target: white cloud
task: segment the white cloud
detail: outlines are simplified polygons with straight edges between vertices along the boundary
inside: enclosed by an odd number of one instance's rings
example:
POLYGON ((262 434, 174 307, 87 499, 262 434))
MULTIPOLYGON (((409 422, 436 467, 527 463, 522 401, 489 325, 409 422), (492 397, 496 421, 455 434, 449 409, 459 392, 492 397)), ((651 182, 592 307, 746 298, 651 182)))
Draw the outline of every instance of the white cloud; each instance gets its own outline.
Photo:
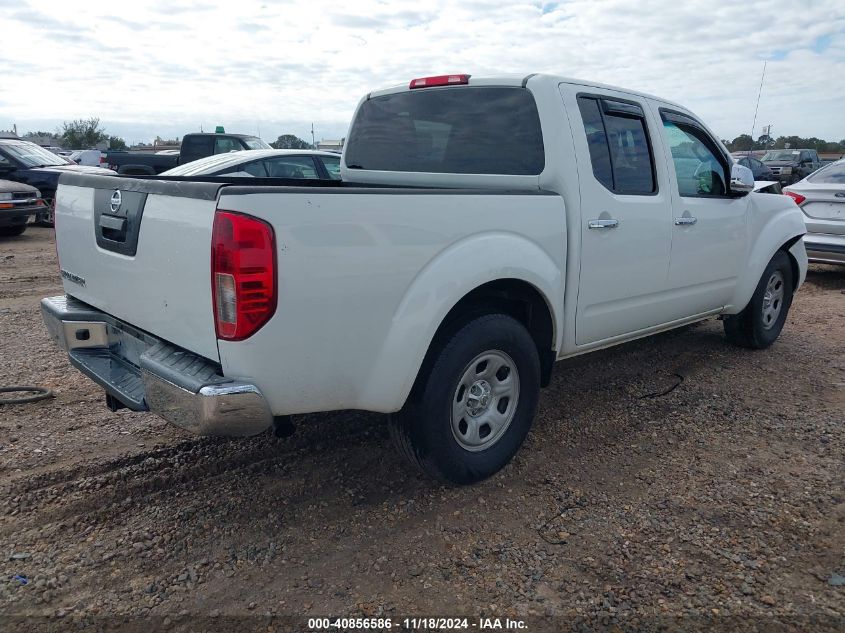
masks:
POLYGON ((80 117, 99 116, 110 131, 126 133, 130 140, 184 132, 221 123, 234 131, 260 132, 268 140, 288 130, 305 137, 313 120, 319 138, 343 135, 359 96, 371 90, 426 75, 447 72, 552 72, 643 90, 682 103, 698 113, 724 139, 750 130, 763 61, 769 60, 757 126, 773 123, 775 134, 813 135, 833 140, 845 137, 845 9, 840 0, 769 0, 738 3, 691 3, 661 0, 579 0, 547 2, 360 0, 352 4, 317 0, 263 0, 120 3, 99 0, 50 2, 0 0, 4 44, 0 57, 4 85, 0 98, 0 129, 17 121, 22 128, 80 117))

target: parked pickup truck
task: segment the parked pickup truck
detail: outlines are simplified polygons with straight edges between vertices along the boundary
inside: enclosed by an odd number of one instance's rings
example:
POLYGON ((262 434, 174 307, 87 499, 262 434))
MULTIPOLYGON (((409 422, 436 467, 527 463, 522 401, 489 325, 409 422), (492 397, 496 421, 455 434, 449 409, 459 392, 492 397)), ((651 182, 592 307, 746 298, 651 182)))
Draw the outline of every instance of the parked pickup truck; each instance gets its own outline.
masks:
POLYGON ((808 149, 777 149, 768 151, 761 159, 764 165, 772 171, 775 177, 784 186, 798 182, 820 168, 821 164, 817 151, 808 149))
POLYGON ((239 181, 220 177, 143 179, 64 175, 58 193, 57 245, 65 295, 42 300, 45 325, 75 366, 105 388, 109 406, 152 411, 183 428, 202 434, 255 435, 292 414, 350 408, 389 413, 396 443, 411 462, 435 477, 462 484, 478 481, 504 467, 521 445, 533 420, 541 386, 548 384, 554 362, 718 315, 731 342, 757 350, 773 344, 807 270, 802 213, 788 197, 753 193, 752 172, 734 162, 716 136, 685 107, 637 92, 549 75, 479 78, 449 74, 367 94, 358 105, 341 162, 343 181, 239 181))
POLYGON ((271 149, 269 145, 258 137, 240 134, 216 133, 193 133, 184 136, 178 153, 134 152, 118 150, 111 150, 105 153, 101 159, 101 164, 123 175, 154 175, 186 163, 208 156, 242 150, 271 149))

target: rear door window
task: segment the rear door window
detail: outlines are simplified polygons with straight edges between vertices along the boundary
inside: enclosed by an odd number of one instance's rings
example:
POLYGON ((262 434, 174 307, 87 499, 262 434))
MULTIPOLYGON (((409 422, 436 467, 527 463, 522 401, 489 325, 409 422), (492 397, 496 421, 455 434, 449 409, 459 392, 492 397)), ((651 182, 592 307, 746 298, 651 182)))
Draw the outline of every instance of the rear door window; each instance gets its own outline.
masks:
POLYGON ((221 154, 230 152, 243 150, 244 148, 238 140, 238 139, 231 137, 218 137, 215 141, 214 154, 221 154))
POLYGON ((183 155, 198 157, 211 155, 213 152, 213 145, 214 139, 210 136, 204 136, 197 135, 193 136, 186 136, 183 140, 180 152, 183 155))
POLYGON ((827 166, 809 176, 807 180, 812 183, 829 184, 845 184, 845 162, 839 162, 827 166))
POLYGON ((346 149, 346 166, 351 169, 439 173, 537 175, 543 170, 545 159, 540 121, 533 95, 526 89, 518 87, 463 87, 419 89, 370 98, 361 105, 352 126, 346 149))
POLYGON ((649 195, 656 192, 656 176, 642 108, 637 104, 590 96, 578 96, 578 103, 587 139, 594 175, 599 182, 614 193, 626 195, 649 195))
POLYGON ((237 166, 218 173, 217 175, 221 175, 245 177, 267 177, 267 174, 264 162, 259 160, 237 166))
POLYGON ((292 156, 267 159, 263 161, 267 170, 269 178, 294 178, 315 179, 319 178, 317 171, 312 158, 307 156, 303 157, 292 156))

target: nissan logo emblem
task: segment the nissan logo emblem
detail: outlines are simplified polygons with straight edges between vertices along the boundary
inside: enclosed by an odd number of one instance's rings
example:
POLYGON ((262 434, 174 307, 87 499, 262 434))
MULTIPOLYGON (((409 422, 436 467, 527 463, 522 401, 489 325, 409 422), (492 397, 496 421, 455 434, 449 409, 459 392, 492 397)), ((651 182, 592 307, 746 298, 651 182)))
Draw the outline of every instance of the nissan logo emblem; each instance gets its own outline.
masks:
POLYGON ((110 206, 112 213, 117 212, 121 205, 122 201, 122 196, 119 190, 115 190, 111 197, 110 202, 110 206))

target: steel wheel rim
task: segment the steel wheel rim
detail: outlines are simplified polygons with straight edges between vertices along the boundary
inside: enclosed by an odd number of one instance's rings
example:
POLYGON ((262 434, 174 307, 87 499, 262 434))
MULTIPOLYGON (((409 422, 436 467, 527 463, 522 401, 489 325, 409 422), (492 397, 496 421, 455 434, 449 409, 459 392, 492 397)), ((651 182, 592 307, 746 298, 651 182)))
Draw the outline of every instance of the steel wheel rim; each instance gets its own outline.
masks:
POLYGON ((773 272, 768 281, 764 292, 762 306, 762 324, 765 330, 771 329, 777 321, 783 308, 783 304, 785 295, 785 282, 783 274, 779 271, 773 272))
POLYGON ((518 403, 520 386, 518 370, 514 361, 508 354, 499 350, 489 350, 480 354, 467 364, 453 393, 451 409, 451 427, 454 438, 463 449, 473 452, 485 450, 496 444, 506 432, 512 422, 518 403))

